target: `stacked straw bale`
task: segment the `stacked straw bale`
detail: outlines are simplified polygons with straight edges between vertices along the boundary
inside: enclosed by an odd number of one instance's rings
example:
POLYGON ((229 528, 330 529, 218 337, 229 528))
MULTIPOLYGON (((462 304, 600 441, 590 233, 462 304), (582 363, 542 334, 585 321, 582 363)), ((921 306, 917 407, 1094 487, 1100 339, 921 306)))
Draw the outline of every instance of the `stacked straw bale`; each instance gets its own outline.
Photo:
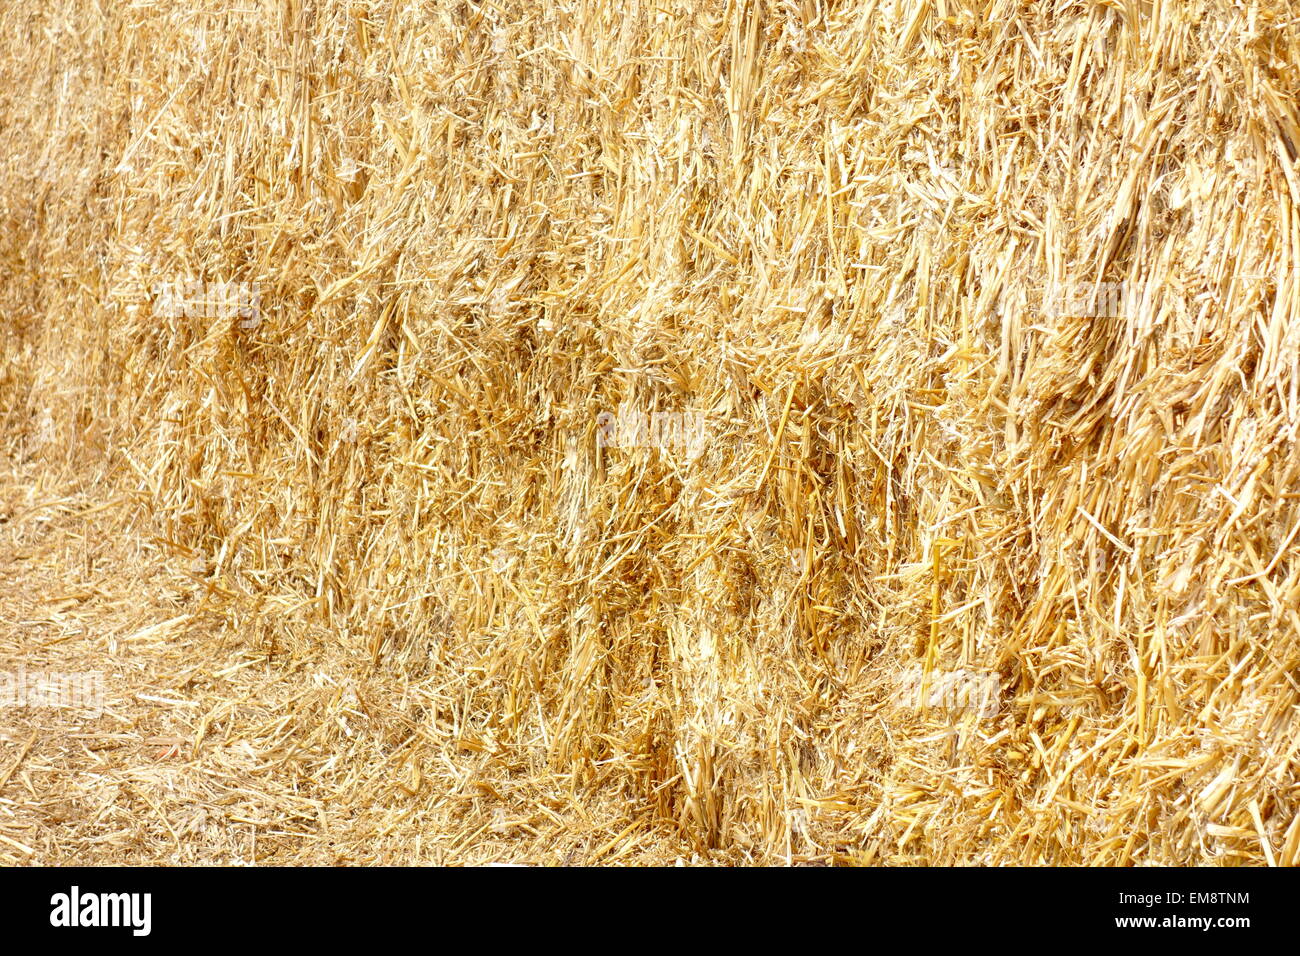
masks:
POLYGON ((580 818, 552 812, 562 797, 605 817, 611 838, 588 841, 572 860, 679 859, 746 862, 1224 864, 1300 862, 1300 456, 1300 15, 1287 0, 569 0, 52 3, 0 5, 0 440, 9 458, 124 492, 134 533, 191 579, 203 614, 247 642, 268 641, 289 685, 334 653, 367 682, 370 750, 331 726, 311 742, 338 777, 336 804, 392 810, 391 831, 443 842, 463 858, 498 840, 537 860, 580 818), (254 316, 209 301, 226 281, 257 292, 254 316), (176 285, 202 294, 178 313, 159 304, 176 285))

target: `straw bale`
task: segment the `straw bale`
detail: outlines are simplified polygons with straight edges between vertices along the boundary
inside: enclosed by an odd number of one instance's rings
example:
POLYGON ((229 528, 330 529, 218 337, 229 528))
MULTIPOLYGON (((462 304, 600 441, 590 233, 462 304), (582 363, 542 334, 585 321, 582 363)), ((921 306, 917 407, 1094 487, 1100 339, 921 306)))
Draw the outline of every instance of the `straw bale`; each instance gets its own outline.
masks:
POLYGON ((0 3, 0 665, 104 671, 110 705, 96 718, 33 709, 0 711, 0 862, 369 862, 1023 864, 1293 864, 1299 859, 1300 335, 1300 17, 1286 0, 654 0, 250 0, 246 2, 0 3))

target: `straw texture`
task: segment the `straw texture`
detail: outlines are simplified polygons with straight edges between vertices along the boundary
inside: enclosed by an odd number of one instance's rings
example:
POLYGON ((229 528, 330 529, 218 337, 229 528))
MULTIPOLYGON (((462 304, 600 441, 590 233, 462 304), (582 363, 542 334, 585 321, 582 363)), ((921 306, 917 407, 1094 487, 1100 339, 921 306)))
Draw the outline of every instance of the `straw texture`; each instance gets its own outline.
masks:
POLYGON ((1300 16, 1284 0, 786 0, 134 3, 0 3, 0 359, 0 664, 105 672, 106 714, 0 710, 0 861, 1036 864, 1291 864, 1299 861, 1300 293, 1300 16))

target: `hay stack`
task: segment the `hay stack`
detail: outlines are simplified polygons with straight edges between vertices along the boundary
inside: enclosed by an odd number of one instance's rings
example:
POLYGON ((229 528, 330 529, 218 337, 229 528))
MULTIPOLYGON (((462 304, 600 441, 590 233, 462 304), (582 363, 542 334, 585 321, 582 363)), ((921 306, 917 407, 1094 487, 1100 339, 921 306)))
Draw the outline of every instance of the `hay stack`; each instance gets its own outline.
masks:
POLYGON ((577 819, 548 811, 569 799, 607 828, 568 859, 657 859, 967 863, 1294 863, 1300 856, 1298 695, 1300 287, 1300 19, 1284 0, 1102 2, 934 0, 341 2, 100 4, 60 0, 39 9, 8 4, 0 21, 0 342, 0 419, 9 456, 130 493, 132 527, 192 579, 201 611, 249 643, 269 639, 291 683, 327 654, 343 654, 369 689, 370 750, 329 729, 304 776, 353 760, 329 798, 443 845, 453 860, 509 842, 516 857, 543 860, 577 819), (159 309, 168 282, 203 291, 230 280, 260 293, 257 322, 218 308, 159 309), (947 690, 991 679, 996 695, 978 709, 947 690))

